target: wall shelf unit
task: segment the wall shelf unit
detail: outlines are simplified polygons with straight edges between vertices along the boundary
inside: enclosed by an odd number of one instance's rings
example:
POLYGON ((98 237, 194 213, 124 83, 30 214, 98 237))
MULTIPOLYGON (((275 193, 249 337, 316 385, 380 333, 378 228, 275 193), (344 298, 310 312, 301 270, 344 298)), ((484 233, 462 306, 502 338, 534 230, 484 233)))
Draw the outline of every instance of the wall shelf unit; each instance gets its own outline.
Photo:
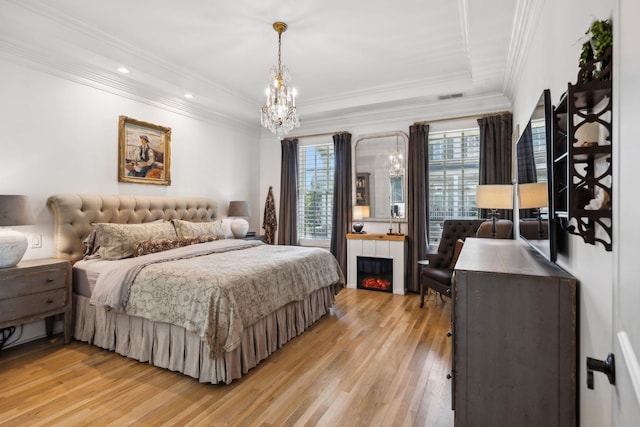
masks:
POLYGON ((355 182, 356 188, 356 206, 370 206, 370 173, 356 173, 356 178, 355 182))
POLYGON ((568 89, 554 110, 553 179, 555 202, 554 216, 560 220, 569 233, 581 236, 586 243, 591 244, 601 243, 607 251, 612 251, 612 211, 611 207, 612 193, 612 109, 611 50, 609 48, 601 60, 590 62, 578 72, 577 84, 568 83, 568 89), (598 69, 598 78, 590 79, 596 69, 598 69))

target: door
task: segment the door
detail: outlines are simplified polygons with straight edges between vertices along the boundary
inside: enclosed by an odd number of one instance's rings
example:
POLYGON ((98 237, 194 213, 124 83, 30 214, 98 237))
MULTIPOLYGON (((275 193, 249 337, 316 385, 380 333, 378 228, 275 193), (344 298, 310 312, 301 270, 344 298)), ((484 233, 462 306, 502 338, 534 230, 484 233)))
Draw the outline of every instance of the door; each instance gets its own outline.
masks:
POLYGON ((637 255, 640 251, 640 197, 637 168, 640 161, 640 143, 637 121, 640 116, 640 83, 637 78, 640 73, 640 55, 637 49, 637 42, 640 38, 640 28, 637 24, 637 18, 640 14, 640 3, 636 0, 616 0, 614 15, 614 115, 613 119, 614 165, 619 164, 617 175, 614 168, 614 205, 614 256, 613 351, 615 356, 616 384, 613 394, 613 425, 617 427, 637 426, 640 419, 640 339, 640 263, 637 255))

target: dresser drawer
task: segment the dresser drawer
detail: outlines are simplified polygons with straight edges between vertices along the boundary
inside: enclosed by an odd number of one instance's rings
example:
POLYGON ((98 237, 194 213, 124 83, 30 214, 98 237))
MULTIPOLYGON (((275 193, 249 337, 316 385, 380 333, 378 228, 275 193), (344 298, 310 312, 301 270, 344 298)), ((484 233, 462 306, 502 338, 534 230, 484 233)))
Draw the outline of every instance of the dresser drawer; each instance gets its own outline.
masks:
POLYGON ((0 299, 13 298, 44 292, 49 290, 66 288, 68 281, 68 268, 56 268, 23 274, 9 275, 0 278, 0 299))
POLYGON ((28 295, 0 300, 0 323, 24 318, 28 318, 53 311, 63 309, 68 303, 70 297, 68 293, 67 289, 54 289, 54 290, 28 295))

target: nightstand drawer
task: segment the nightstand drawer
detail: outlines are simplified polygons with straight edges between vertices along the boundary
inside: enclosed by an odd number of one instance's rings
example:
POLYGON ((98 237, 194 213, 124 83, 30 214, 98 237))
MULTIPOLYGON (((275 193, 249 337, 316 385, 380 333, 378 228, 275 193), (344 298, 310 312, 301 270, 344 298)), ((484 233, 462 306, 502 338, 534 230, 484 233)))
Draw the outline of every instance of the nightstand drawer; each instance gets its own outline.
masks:
POLYGON ((54 289, 54 290, 28 295, 0 300, 0 323, 7 322, 18 319, 31 317, 35 315, 43 314, 63 308, 67 305, 69 296, 66 289, 54 289))
POLYGON ((51 269, 30 273, 5 276, 0 279, 0 298, 3 299, 29 295, 60 288, 66 288, 69 278, 67 277, 68 268, 62 269, 51 269))

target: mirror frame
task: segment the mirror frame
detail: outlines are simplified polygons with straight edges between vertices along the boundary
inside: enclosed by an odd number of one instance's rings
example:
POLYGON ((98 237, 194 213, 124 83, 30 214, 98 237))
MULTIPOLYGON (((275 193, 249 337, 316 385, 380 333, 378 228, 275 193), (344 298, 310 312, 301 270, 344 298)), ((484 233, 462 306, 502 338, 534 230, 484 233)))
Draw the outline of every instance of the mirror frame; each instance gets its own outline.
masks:
MULTIPOLYGON (((406 212, 407 198, 407 178, 406 174, 408 151, 408 146, 409 138, 408 134, 402 131, 391 131, 389 132, 385 132, 361 135, 358 136, 355 140, 353 151, 353 171, 352 184, 353 188, 352 201, 352 205, 356 206, 356 185, 355 180, 358 173, 364 171, 358 171, 358 165, 357 156, 359 144, 366 140, 394 137, 399 137, 401 146, 405 150, 400 150, 403 155, 403 168, 405 172, 403 176, 403 198, 405 206, 405 216, 398 218, 393 218, 394 221, 406 222, 407 220, 406 212)), ((392 218, 390 213, 391 211, 391 205, 389 205, 389 215, 385 217, 371 217, 366 219, 367 221, 376 222, 389 222, 392 218)), ((371 193, 371 197, 375 200, 375 195, 371 193)), ((392 154, 391 149, 388 154, 392 154)), ((373 214, 373 208, 370 213, 373 214)), ((385 153, 385 157, 389 157, 385 153)), ((390 192, 391 190, 391 182, 390 184, 390 192)))

